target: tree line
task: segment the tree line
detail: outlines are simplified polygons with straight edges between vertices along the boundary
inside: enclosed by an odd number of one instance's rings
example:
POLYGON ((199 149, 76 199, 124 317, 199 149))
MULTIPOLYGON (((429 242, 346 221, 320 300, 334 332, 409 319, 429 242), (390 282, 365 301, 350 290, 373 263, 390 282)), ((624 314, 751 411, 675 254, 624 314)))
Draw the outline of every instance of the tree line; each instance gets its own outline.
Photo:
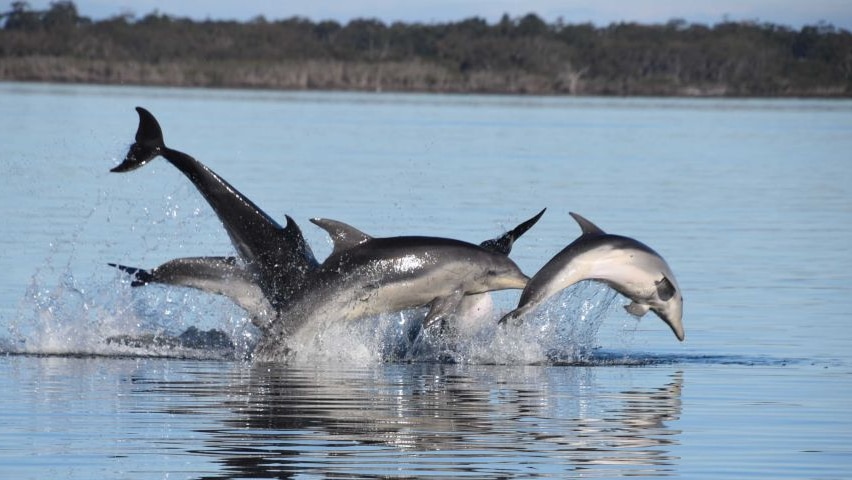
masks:
POLYGON ((664 24, 615 23, 601 28, 588 23, 546 22, 533 13, 514 18, 505 15, 495 24, 478 17, 444 23, 387 23, 374 19, 355 19, 344 24, 328 20, 315 22, 298 16, 275 21, 259 16, 249 21, 196 21, 155 12, 139 17, 127 12, 97 22, 81 15, 72 1, 55 1, 45 10, 34 10, 25 2, 16 0, 0 18, 0 80, 78 82, 89 83, 264 88, 609 95, 780 96, 852 96, 852 33, 825 23, 795 29, 768 23, 727 21, 711 26, 674 19, 664 24))

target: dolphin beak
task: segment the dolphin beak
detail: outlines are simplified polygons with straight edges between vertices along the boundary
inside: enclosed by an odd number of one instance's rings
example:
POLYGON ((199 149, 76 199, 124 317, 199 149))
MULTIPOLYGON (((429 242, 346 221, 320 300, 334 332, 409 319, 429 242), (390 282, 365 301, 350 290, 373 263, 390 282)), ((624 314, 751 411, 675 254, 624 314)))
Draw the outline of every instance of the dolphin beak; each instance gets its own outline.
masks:
POLYGON ((685 333, 683 328, 682 325, 677 326, 679 327, 672 326, 672 329, 677 339, 682 342, 685 338, 685 333))
POLYGON ((680 319, 663 318, 664 322, 669 325, 678 340, 682 342, 685 338, 685 333, 682 322, 680 319))
POLYGON ((522 274, 521 276, 517 277, 511 277, 507 278, 504 284, 504 288, 509 289, 524 289, 526 286, 530 279, 528 276, 522 274))
POLYGON ((680 341, 684 341, 685 337, 685 333, 683 325, 681 316, 672 316, 666 315, 658 310, 652 309, 657 316, 665 323, 669 326, 676 337, 680 341))

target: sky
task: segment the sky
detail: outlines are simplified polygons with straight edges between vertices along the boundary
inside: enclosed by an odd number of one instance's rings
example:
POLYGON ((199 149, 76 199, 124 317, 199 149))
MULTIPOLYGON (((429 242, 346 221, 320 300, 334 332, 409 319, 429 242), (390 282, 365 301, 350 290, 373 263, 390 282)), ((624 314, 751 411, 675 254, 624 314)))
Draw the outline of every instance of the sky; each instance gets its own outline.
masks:
MULTIPOLYGON (((138 17, 154 12, 195 19, 234 20, 246 21, 259 15, 271 20, 300 16, 316 21, 329 19, 344 23, 354 18, 377 18, 388 24, 395 21, 429 23, 454 21, 479 16, 494 24, 505 12, 514 18, 533 12, 550 24, 561 18, 566 23, 590 22, 601 27, 614 22, 664 23, 673 18, 683 19, 690 23, 715 24, 725 20, 766 22, 798 28, 824 21, 852 32, 852 0, 523 0, 277 0, 120 0, 74 0, 80 14, 97 20, 123 13, 131 13, 138 17)), ((33 9, 46 9, 53 0, 28 0, 33 9)))

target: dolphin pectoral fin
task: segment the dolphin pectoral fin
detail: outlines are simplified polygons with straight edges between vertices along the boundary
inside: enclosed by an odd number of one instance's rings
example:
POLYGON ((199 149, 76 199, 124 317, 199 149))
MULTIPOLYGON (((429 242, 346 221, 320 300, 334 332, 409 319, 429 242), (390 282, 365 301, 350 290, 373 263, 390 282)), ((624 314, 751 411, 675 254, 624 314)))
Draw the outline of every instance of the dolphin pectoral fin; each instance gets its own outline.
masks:
POLYGON ((165 147, 161 128, 155 117, 148 111, 141 107, 136 107, 139 117, 139 124, 135 138, 136 142, 130 146, 125 158, 122 163, 109 171, 119 173, 130 171, 138 168, 146 164, 164 151, 165 147))
POLYGON ((538 214, 515 227, 515 228, 496 238, 487 240, 479 244, 481 248, 494 252, 509 255, 511 251, 514 242, 519 238, 533 226, 537 223, 546 210, 546 208, 541 210, 538 214))
POLYGON ((646 304, 641 304, 634 301, 627 305, 623 306, 628 313, 637 317, 643 317, 650 310, 650 306, 646 304))
POLYGON ((433 327, 443 325, 456 311, 463 297, 463 292, 456 292, 451 295, 446 297, 439 297, 433 300, 430 305, 430 309, 423 323, 423 330, 435 328, 433 327))
POLYGON ((655 287, 656 285, 658 295, 660 299, 665 302, 669 300, 674 296, 676 292, 676 288, 669 279, 665 276, 659 281, 655 282, 655 287))

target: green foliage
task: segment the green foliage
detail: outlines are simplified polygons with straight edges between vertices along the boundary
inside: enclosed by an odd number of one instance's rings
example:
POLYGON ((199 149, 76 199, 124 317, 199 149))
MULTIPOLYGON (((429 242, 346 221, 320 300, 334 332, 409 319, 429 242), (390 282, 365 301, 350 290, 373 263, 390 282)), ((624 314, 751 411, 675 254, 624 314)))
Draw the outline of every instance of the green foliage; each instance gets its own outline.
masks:
POLYGON ((75 4, 71 1, 64 0, 52 2, 49 9, 44 11, 33 11, 26 1, 12 1, 10 11, 3 14, 4 22, 4 29, 11 30, 33 31, 42 29, 52 31, 74 28, 80 25, 91 23, 89 19, 79 16, 75 4))
POLYGON ((138 18, 128 13, 97 22, 81 16, 72 1, 55 1, 44 11, 33 11, 26 2, 16 0, 2 17, 0 36, 0 79, 111 82, 185 85, 258 86, 272 88, 304 88, 514 92, 629 95, 852 96, 852 34, 823 23, 796 30, 777 25, 727 21, 713 26, 690 24, 679 18, 660 25, 621 23, 600 27, 588 24, 549 24, 533 13, 515 19, 505 15, 493 25, 476 16, 456 22, 427 24, 386 24, 376 19, 356 19, 344 24, 295 17, 273 21, 260 16, 248 22, 187 20, 155 12, 138 18))

